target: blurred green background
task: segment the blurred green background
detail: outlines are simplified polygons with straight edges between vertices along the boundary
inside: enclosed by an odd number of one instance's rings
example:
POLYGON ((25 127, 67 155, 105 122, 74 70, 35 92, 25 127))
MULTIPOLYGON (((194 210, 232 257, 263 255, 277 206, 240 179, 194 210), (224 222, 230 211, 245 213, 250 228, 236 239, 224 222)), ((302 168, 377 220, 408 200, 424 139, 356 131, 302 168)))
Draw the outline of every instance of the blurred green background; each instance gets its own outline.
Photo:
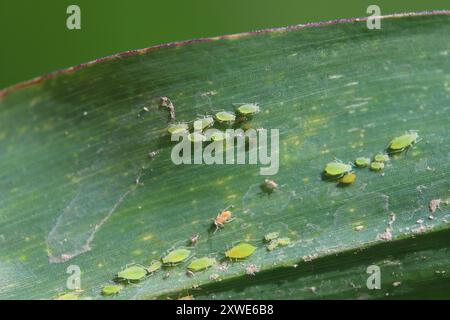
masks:
POLYGON ((0 0, 0 25, 1 35, 0 70, 0 89, 5 87, 56 70, 122 51, 146 47, 162 43, 201 37, 206 37, 309 22, 342 18, 367 16, 366 9, 372 3, 380 6, 382 14, 438 9, 450 9, 450 1, 434 0, 341 0, 316 0, 312 1, 288 0, 126 0, 0 0), (67 30, 66 25, 66 8, 71 4, 78 4, 81 9, 81 30, 67 30))

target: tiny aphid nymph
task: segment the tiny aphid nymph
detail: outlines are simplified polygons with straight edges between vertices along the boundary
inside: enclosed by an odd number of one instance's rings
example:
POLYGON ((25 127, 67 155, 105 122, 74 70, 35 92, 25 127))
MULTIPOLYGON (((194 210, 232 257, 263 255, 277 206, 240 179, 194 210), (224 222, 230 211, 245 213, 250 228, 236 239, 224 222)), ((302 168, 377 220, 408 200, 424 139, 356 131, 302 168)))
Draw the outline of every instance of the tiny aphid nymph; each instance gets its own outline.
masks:
POLYGON ((379 171, 383 170, 385 165, 384 164, 383 162, 375 162, 377 161, 370 163, 370 169, 373 171, 379 171))
POLYGON ((176 124, 170 124, 167 129, 168 133, 172 135, 175 134, 187 134, 188 132, 189 127, 188 124, 184 123, 178 123, 176 124))
POLYGON ((259 105, 255 103, 248 103, 238 106, 236 109, 238 113, 244 116, 248 116, 253 115, 259 112, 260 110, 259 105))
POLYGON ((150 274, 155 272, 159 269, 161 268, 162 264, 160 261, 157 260, 152 262, 151 263, 147 268, 147 272, 150 274))
POLYGON ((196 272, 204 270, 212 266, 216 263, 216 260, 214 258, 204 257, 202 258, 196 259, 190 262, 190 263, 187 268, 191 271, 194 272, 196 272))
POLYGON ((356 166, 356 167, 361 168, 367 167, 370 163, 370 159, 365 157, 357 157, 354 162, 356 166))
POLYGON ((123 287, 120 285, 107 285, 103 287, 101 293, 103 294, 101 295, 109 296, 119 294, 123 287))
POLYGON ((267 233, 264 237, 264 240, 267 242, 269 242, 273 240, 278 238, 279 236, 279 232, 269 232, 271 233, 267 233))
POLYGON ((395 138, 389 143, 388 148, 389 152, 394 153, 403 151, 419 141, 420 139, 418 133, 415 131, 410 131, 410 132, 403 135, 395 138))
POLYGON ((233 259, 243 259, 248 257, 252 255, 256 249, 257 248, 247 243, 240 243, 232 248, 225 252, 225 256, 228 258, 233 259))
POLYGON ((216 228, 214 232, 215 233, 220 227, 224 227, 224 224, 229 222, 233 220, 231 211, 227 210, 230 208, 233 208, 233 205, 230 205, 219 213, 214 220, 214 224, 216 228))
POLYGON ((235 114, 230 112, 224 111, 220 111, 219 113, 218 111, 215 115, 216 120, 221 123, 230 123, 234 122, 236 118, 235 114))
POLYGON ((287 246, 291 244, 291 239, 287 237, 282 238, 278 239, 278 245, 281 246, 287 246))
POLYGON ((194 130, 198 131, 202 131, 213 126, 214 122, 214 118, 211 116, 206 116, 202 118, 200 118, 194 121, 194 125, 193 126, 194 130))
POLYGON ((374 156, 374 161, 377 162, 386 162, 390 160, 389 155, 380 153, 374 156))
POLYGON ((352 165, 343 163, 339 161, 335 161, 328 163, 325 168, 324 171, 327 176, 338 178, 342 176, 347 173, 351 172, 352 170, 352 165))
POLYGON ((167 254, 166 256, 162 258, 162 262, 165 264, 176 264, 181 262, 185 260, 189 257, 190 253, 190 250, 184 249, 175 249, 167 254))
POLYGON ((268 243, 266 247, 268 251, 272 251, 276 249, 278 246, 278 241, 279 240, 276 239, 272 240, 268 243))
POLYGON ((344 174, 341 178, 339 178, 338 182, 341 184, 348 185, 354 183, 356 179, 356 174, 353 172, 352 172, 344 174))
POLYGON ((138 281, 144 278, 147 274, 147 270, 143 267, 139 265, 133 265, 131 266, 126 268, 118 273, 117 276, 120 280, 134 281, 138 281))

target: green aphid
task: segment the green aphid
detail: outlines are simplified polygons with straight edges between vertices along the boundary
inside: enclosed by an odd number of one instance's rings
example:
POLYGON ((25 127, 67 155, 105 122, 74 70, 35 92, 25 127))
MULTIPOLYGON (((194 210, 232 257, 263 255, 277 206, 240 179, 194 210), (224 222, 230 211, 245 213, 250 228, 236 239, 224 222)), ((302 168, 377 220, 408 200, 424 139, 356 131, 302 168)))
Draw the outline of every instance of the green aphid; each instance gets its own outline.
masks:
POLYGON ((365 157, 357 157, 354 162, 357 167, 362 168, 366 167, 370 165, 370 159, 365 157))
POLYGON ((70 292, 72 293, 68 293, 62 294, 55 298, 54 300, 78 300, 79 298, 80 293, 78 293, 70 292))
POLYGON ((281 246, 287 246, 291 244, 291 242, 290 238, 286 237, 278 239, 278 245, 281 246))
POLYGON ((211 116, 205 116, 205 117, 195 120, 193 126, 194 130, 199 131, 204 131, 204 130, 213 126, 214 122, 214 118, 211 116))
POLYGON ((122 290, 123 286, 119 285, 107 285, 102 288, 102 295, 109 296, 118 294, 122 290))
POLYGON ((236 118, 235 114, 231 112, 223 111, 219 111, 221 112, 217 112, 215 115, 216 120, 221 123, 227 123, 229 124, 234 122, 236 118))
POLYGON ((187 267, 189 270, 195 272, 204 270, 210 267, 216 263, 216 261, 214 258, 204 257, 202 258, 196 259, 191 262, 190 263, 187 267))
POLYGON ((383 170, 385 165, 384 164, 383 162, 375 162, 377 161, 370 163, 370 169, 373 171, 379 171, 383 170))
POLYGON ((389 143, 388 147, 389 151, 393 153, 397 152, 401 152, 410 147, 419 141, 419 137, 418 133, 414 131, 410 131, 410 132, 401 136, 395 138, 389 143))
POLYGON ((279 244, 277 239, 270 241, 267 245, 266 247, 268 251, 272 251, 276 249, 278 247, 278 243, 279 244))
POLYGON ((170 124, 167 129, 168 133, 172 135, 175 134, 181 134, 183 133, 187 134, 189 129, 189 128, 188 124, 184 123, 178 123, 176 124, 170 124))
POLYGON ((386 162, 390 160, 389 155, 385 154, 383 154, 379 153, 381 154, 376 154, 374 157, 374 161, 377 162, 386 162))
POLYGON ((232 248, 225 252, 225 256, 231 259, 243 259, 248 257, 252 255, 256 249, 257 248, 247 243, 240 243, 232 248))
POLYGON ((147 268, 147 272, 150 274, 155 272, 156 271, 161 268, 162 264, 160 261, 153 261, 147 268))
POLYGON ((264 236, 264 240, 267 242, 269 242, 273 240, 278 238, 279 236, 279 232, 271 232, 269 233, 264 236))
POLYGON ((188 136, 189 141, 193 142, 194 143, 202 142, 206 141, 206 139, 204 135, 200 133, 196 132, 192 132, 194 133, 190 133, 188 136))
POLYGON ((147 275, 147 271, 143 266, 137 265, 133 265, 129 267, 127 267, 121 271, 117 274, 117 278, 122 279, 120 280, 134 281, 138 281, 142 279, 147 275))
POLYGON ((246 116, 250 116, 259 113, 260 111, 259 105, 255 103, 245 103, 247 104, 243 104, 236 108, 236 109, 241 115, 246 116))
POLYGON ((192 251, 185 249, 175 249, 167 254, 166 256, 162 258, 162 262, 165 264, 176 264, 181 262, 187 259, 192 251))
POLYGON ((353 172, 352 172, 344 174, 342 177, 341 176, 338 180, 339 183, 343 185, 349 185, 355 182, 356 178, 356 174, 353 172))
POLYGON ((342 176, 347 173, 352 171, 352 167, 350 164, 346 164, 339 161, 334 161, 327 164, 324 170, 326 175, 334 177, 338 177, 342 176))

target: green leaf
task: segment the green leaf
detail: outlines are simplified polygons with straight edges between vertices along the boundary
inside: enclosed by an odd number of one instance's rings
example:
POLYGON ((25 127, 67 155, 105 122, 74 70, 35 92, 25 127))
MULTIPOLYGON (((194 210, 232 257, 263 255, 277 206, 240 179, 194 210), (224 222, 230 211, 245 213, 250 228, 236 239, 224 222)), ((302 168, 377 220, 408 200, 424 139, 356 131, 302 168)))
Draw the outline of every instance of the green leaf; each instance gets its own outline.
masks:
POLYGON ((178 297, 191 294, 200 298, 387 298, 450 297, 449 272, 449 172, 450 65, 449 12, 383 17, 380 30, 369 30, 363 20, 326 23, 201 40, 125 53, 35 79, 0 92, 0 299, 47 299, 67 292, 68 265, 78 265, 81 270, 81 298, 102 299, 101 291, 126 265, 137 263, 146 267, 174 248, 188 245, 191 235, 201 235, 191 252, 199 257, 215 255, 222 262, 189 278, 184 262, 142 280, 138 286, 126 285, 114 299, 178 297), (270 195, 260 191, 265 178, 259 174, 261 165, 174 165, 170 157, 173 145, 167 132, 170 111, 159 106, 159 97, 168 97, 174 105, 177 122, 190 123, 201 115, 215 116, 220 111, 232 112, 236 103, 258 103, 260 112, 245 124, 255 128, 280 129, 280 172, 269 178, 279 185, 270 195), (345 187, 323 177, 324 166, 336 158, 347 164, 384 151, 389 142, 410 130, 417 130, 422 139, 410 150, 392 156, 380 172, 355 167, 356 181, 345 187), (238 242, 249 242, 258 249, 244 261, 232 262, 222 254, 238 242), (265 249, 264 235, 275 230, 291 244, 271 251, 265 249), (381 291, 366 288, 368 266, 377 264, 381 271, 381 291), (214 233, 213 219, 230 204, 234 219, 214 233), (428 205, 432 199, 442 200, 431 221, 428 205), (245 270, 248 266, 260 272, 250 277, 245 270), (200 285, 202 290, 189 290, 200 285))

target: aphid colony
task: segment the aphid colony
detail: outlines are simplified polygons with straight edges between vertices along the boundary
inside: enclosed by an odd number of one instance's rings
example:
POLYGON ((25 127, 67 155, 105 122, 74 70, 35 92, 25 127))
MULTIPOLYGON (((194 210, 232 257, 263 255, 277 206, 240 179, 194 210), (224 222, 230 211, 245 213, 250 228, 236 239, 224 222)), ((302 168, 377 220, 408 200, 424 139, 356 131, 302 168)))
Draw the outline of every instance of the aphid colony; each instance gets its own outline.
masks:
MULTIPOLYGON (((118 294, 123 288, 122 283, 129 283, 138 282, 151 275, 163 267, 173 267, 191 258, 192 256, 190 250, 183 248, 179 248, 172 250, 159 260, 154 261, 147 267, 138 264, 134 264, 127 266, 122 270, 118 272, 115 280, 119 283, 105 285, 102 289, 101 293, 106 296, 118 294)), ((237 260, 244 259, 252 255, 257 248, 249 243, 242 242, 225 251, 224 255, 231 260, 237 260)), ((213 257, 206 257, 208 256, 191 260, 187 266, 188 274, 192 275, 196 272, 201 272, 211 267, 217 263, 217 260, 213 257)), ((60 296, 62 300, 65 296, 60 296)), ((165 275, 170 276, 169 272, 165 275)))
POLYGON ((420 141, 418 133, 415 131, 411 131, 403 135, 395 138, 387 145, 387 153, 379 153, 374 156, 372 162, 370 158, 364 157, 359 157, 355 159, 353 163, 344 163, 337 159, 327 164, 324 169, 325 178, 336 180, 341 185, 349 185, 356 181, 356 175, 353 169, 354 167, 359 168, 363 168, 367 167, 372 171, 383 171, 386 162, 390 161, 390 154, 399 153, 409 149, 416 143, 420 141))
MULTIPOLYGON (((133 264, 118 272, 115 279, 116 283, 105 285, 100 292, 106 296, 119 294, 124 287, 123 283, 138 282, 153 274, 163 268, 171 268, 190 260, 187 266, 187 274, 191 276, 198 272, 203 271, 217 264, 216 258, 207 256, 194 258, 190 249, 184 248, 177 248, 170 251, 159 260, 153 260, 148 267, 137 264, 133 264)), ((386 154, 382 153, 374 155, 373 160, 365 157, 358 157, 351 164, 336 160, 326 164, 324 171, 325 177, 337 180, 340 185, 351 185, 356 179, 354 168, 368 168, 373 171, 382 171, 386 162, 390 160, 389 154, 398 153, 407 150, 420 140, 417 132, 412 131, 401 136, 395 138, 389 143, 386 154)), ((170 134, 183 133, 188 134, 188 139, 193 142, 205 141, 202 131, 212 127, 216 122, 223 125, 230 125, 248 120, 252 116, 260 111, 258 104, 250 103, 237 104, 236 113, 225 111, 219 111, 213 116, 206 115, 196 120, 193 126, 194 132, 189 133, 190 125, 183 122, 170 124, 167 130, 170 134)), ((248 258, 256 251, 256 247, 246 242, 242 242, 223 252, 224 256, 231 260, 239 260, 248 258)), ((287 237, 280 237, 280 232, 270 232, 265 235, 263 240, 268 251, 272 251, 279 247, 290 246, 291 240, 287 237)), ((233 204, 219 212, 213 221, 214 233, 235 219, 232 213, 233 204)), ((171 120, 175 120, 175 109, 170 99, 163 96, 160 100, 160 107, 168 109, 171 120)), ((273 180, 265 179, 261 186, 263 191, 269 194, 278 189, 278 184, 273 180)), ((58 297, 58 299, 77 299, 80 293, 67 293, 58 297)), ((200 236, 196 234, 189 238, 188 244, 191 248, 198 243, 200 236)), ((210 138, 214 141, 225 140, 226 135, 219 131, 210 138)), ((430 204, 430 211, 434 212, 441 204, 437 201, 430 204)), ((164 279, 170 276, 170 272, 166 272, 164 279)), ((254 274, 254 271, 250 272, 246 270, 247 274, 254 274)), ((256 270, 260 270, 255 266, 256 270)))
MULTIPOLYGON (((175 267, 189 260, 190 260, 186 267, 188 276, 192 276, 217 264, 216 258, 211 256, 206 256, 195 259, 190 248, 179 247, 171 250, 161 257, 161 259, 152 261, 147 267, 139 264, 133 264, 125 266, 125 268, 118 272, 115 278, 116 283, 105 285, 100 292, 105 296, 110 296, 119 294, 127 283, 135 283, 143 280, 161 269, 165 269, 175 267)), ((224 256, 232 261, 236 261, 249 258, 258 248, 247 242, 241 242, 224 252, 224 256)), ((230 222, 234 220, 233 213, 229 210, 235 206, 231 205, 219 212, 213 220, 212 225, 215 228, 213 234, 230 222)), ((265 235, 264 241, 268 250, 271 251, 280 246, 288 246, 291 242, 289 238, 280 238, 278 232, 272 232, 265 235)), ((266 179, 262 185, 267 185, 271 192, 275 191, 278 185, 275 181, 266 179)), ((194 234, 188 240, 188 244, 191 248, 196 245, 200 238, 200 234, 194 234)), ((57 297, 64 299, 74 298, 78 298, 78 293, 75 297, 73 292, 57 297)), ((253 272, 249 272, 247 265, 245 273, 253 275, 260 268, 251 264, 253 272)), ((164 278, 170 277, 170 272, 166 271, 164 278)))
MULTIPOLYGON (((168 127, 167 130, 170 135, 179 134, 186 134, 189 140, 194 143, 206 141, 207 139, 203 132, 204 131, 212 127, 217 123, 219 127, 228 126, 235 124, 239 124, 249 120, 256 114, 260 112, 260 106, 256 103, 243 103, 239 104, 235 104, 235 112, 227 111, 219 111, 214 114, 214 116, 210 115, 202 116, 193 121, 193 126, 186 122, 171 123, 168 127), (191 127, 194 131, 190 132, 191 127)), ((224 141, 227 137, 225 133, 217 129, 209 138, 213 141, 224 141)), ((163 106, 171 110, 169 106, 173 106, 169 99, 166 96, 161 98, 160 106, 163 106)), ((173 121, 175 118, 173 110, 173 121)))
MULTIPOLYGON (((123 283, 138 282, 153 274, 163 268, 167 268, 174 267, 192 258, 191 250, 184 248, 177 248, 170 251, 159 260, 152 261, 148 267, 137 264, 128 265, 122 270, 118 272, 115 279, 117 283, 105 285, 101 290, 102 295, 109 296, 119 294, 123 288, 123 283)), ((241 242, 224 252, 224 256, 231 260, 239 260, 249 258, 258 248, 246 242, 241 242)), ((203 271, 215 265, 217 262, 216 258, 206 256, 192 259, 187 266, 187 275, 192 276, 197 272, 203 271)), ((264 241, 268 250, 271 251, 280 246, 287 246, 291 244, 290 239, 286 237, 282 238, 279 237, 279 232, 270 232, 264 236, 264 241)), ((231 222, 233 216, 230 210, 233 206, 231 205, 221 211, 216 217, 212 223, 215 228, 214 233, 220 228, 224 227, 226 223, 231 222)), ((200 236, 196 234, 189 238, 189 245, 196 245, 200 236)), ((165 278, 170 277, 170 272, 167 272, 165 278)), ((249 273, 246 269, 246 274, 255 274, 249 273)))
MULTIPOLYGON (((384 169, 384 164, 390 160, 389 154, 398 153, 407 150, 420 140, 417 132, 411 132, 395 138, 390 142, 387 148, 387 153, 380 153, 375 155, 372 160, 365 157, 358 157, 351 163, 344 163, 339 160, 329 162, 324 169, 325 176, 338 181, 341 185, 351 185, 356 179, 356 175, 352 168, 368 168, 373 171, 380 171, 384 169)), ((151 275, 163 268, 168 268, 176 266, 192 258, 191 250, 186 248, 177 248, 170 251, 159 260, 155 260, 147 267, 137 264, 127 266, 117 274, 115 281, 119 283, 105 285, 100 292, 104 295, 109 296, 119 294, 123 288, 123 283, 138 282, 151 275)), ((236 114, 225 111, 215 113, 215 117, 205 116, 195 123, 194 129, 200 132, 214 125, 215 122, 230 124, 236 121, 236 114)), ((241 242, 224 252, 224 256, 231 260, 239 260, 248 258, 256 251, 257 247, 245 242, 241 242)), ((218 261, 213 257, 206 256, 192 259, 187 266, 187 275, 192 276, 197 272, 203 271, 215 265, 218 261)), ((279 247, 290 246, 291 240, 287 237, 280 237, 280 232, 270 232, 265 235, 263 240, 268 251, 272 251, 279 247)), ((213 221, 214 233, 235 219, 232 213, 233 204, 219 212, 213 221)), ((259 108, 257 104, 241 104, 236 109, 241 120, 259 112, 259 108)), ((167 131, 171 134, 178 133, 188 133, 189 125, 185 123, 170 124, 167 131)), ((262 191, 270 194, 278 189, 278 184, 273 180, 265 179, 261 186, 262 191)), ((160 105, 168 109, 173 120, 175 117, 175 112, 170 99, 163 97, 160 105)), ((57 299, 78 299, 79 292, 60 295, 57 299)), ((189 134, 191 141, 204 141, 201 133, 195 132, 189 134)), ((429 208, 432 213, 439 208, 440 200, 434 200, 430 202, 429 208)), ((191 247, 196 245, 200 237, 198 233, 189 238, 188 243, 191 247)), ((249 270, 245 269, 247 274, 253 274, 258 268, 249 270)), ((170 272, 166 272, 164 278, 170 277, 170 272)), ((225 137, 218 136, 214 139, 224 139, 225 137)))

